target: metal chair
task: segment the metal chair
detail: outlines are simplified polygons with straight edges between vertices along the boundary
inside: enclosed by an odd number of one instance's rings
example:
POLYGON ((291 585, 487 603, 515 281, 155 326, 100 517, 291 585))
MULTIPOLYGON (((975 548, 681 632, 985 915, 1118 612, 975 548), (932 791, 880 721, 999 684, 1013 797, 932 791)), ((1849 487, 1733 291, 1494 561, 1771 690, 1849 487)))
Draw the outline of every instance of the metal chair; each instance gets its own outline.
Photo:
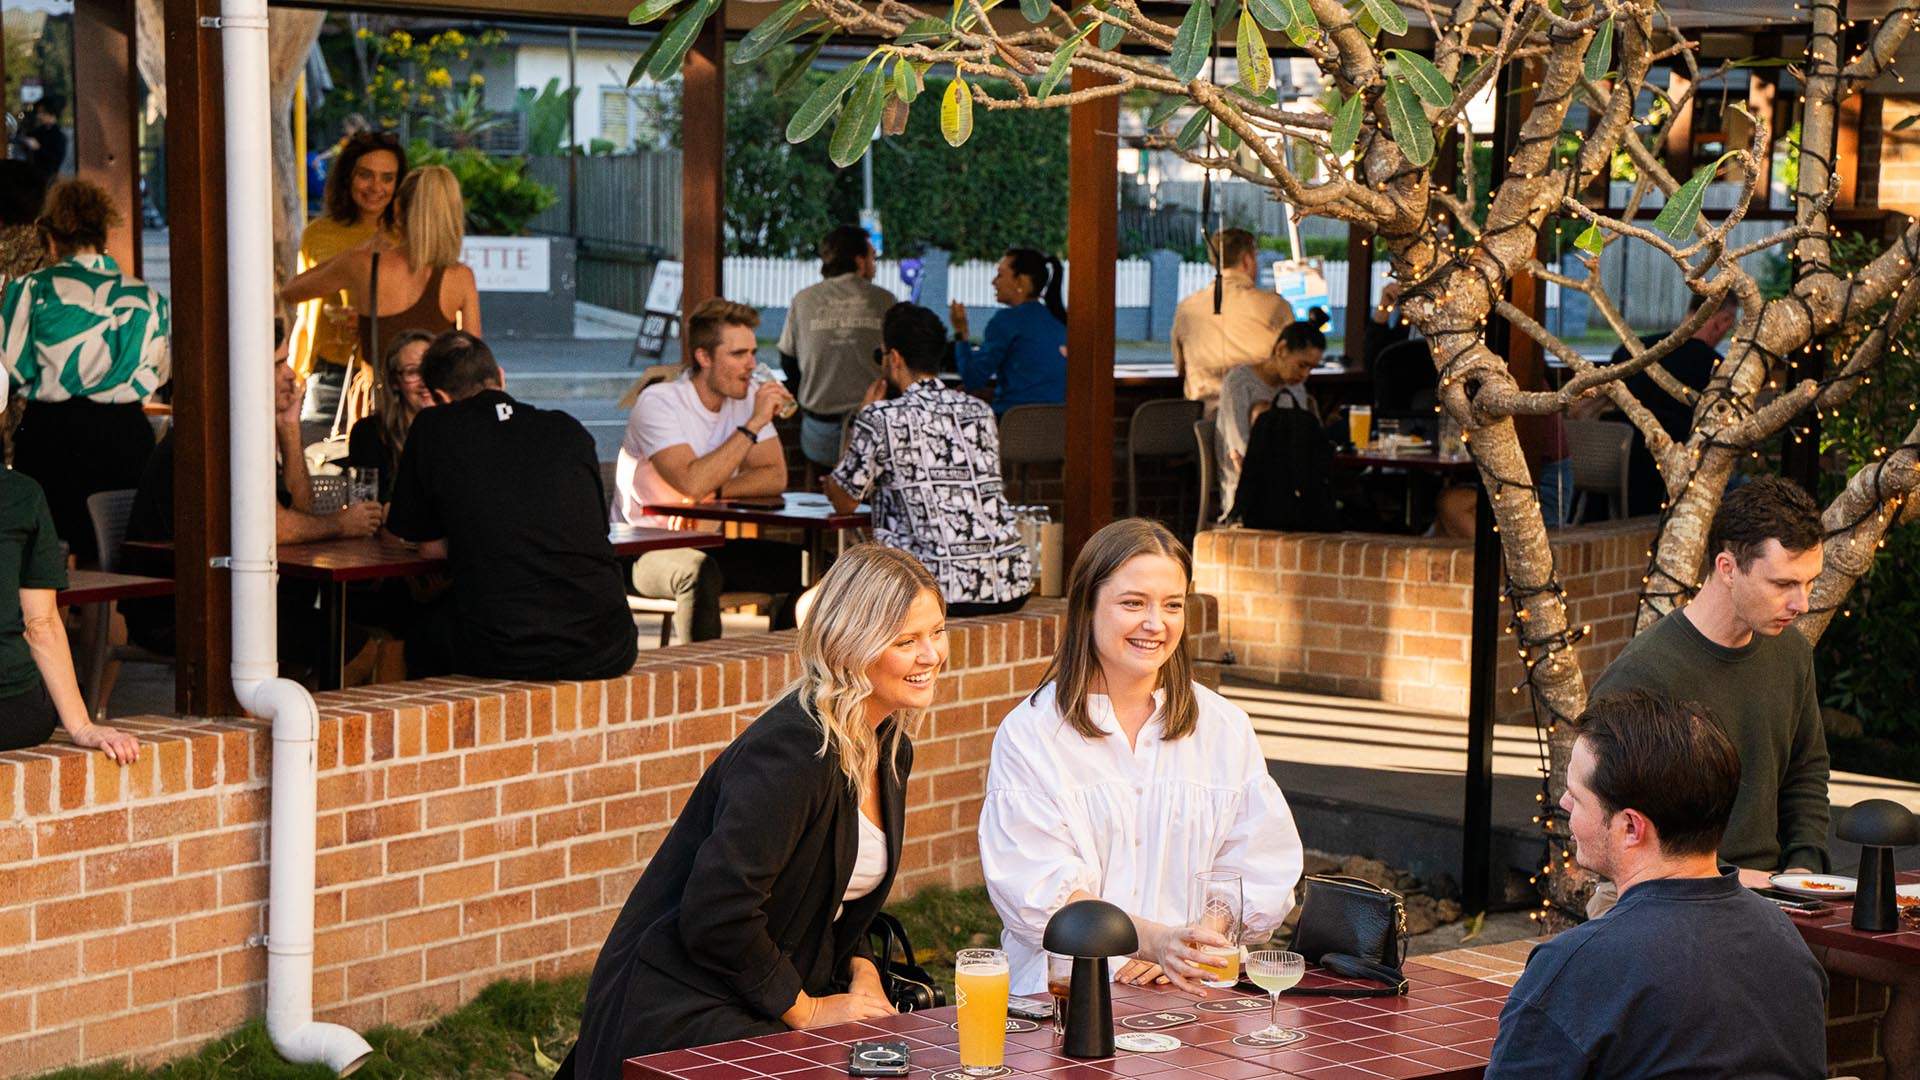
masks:
POLYGON ((1184 458, 1192 449, 1191 438, 1195 423, 1202 419, 1203 407, 1201 402, 1181 398, 1152 400, 1142 403, 1129 420, 1127 440, 1127 511, 1129 516, 1137 516, 1137 460, 1141 458, 1184 458))
POLYGON ((1026 501, 1026 468, 1033 464, 1063 463, 1066 455, 1066 421, 1064 405, 1018 405, 1007 410, 998 423, 1001 459, 1004 466, 1019 466, 1021 501, 1026 501))
POLYGON ((1204 418, 1194 422, 1192 426, 1195 440, 1200 479, 1199 502, 1195 531, 1196 536, 1214 523, 1213 504, 1216 482, 1215 448, 1216 444, 1216 419, 1204 418))
MULTIPOLYGON (((109 602, 89 606, 83 616, 84 626, 82 637, 89 642, 85 671, 81 673, 83 698, 96 721, 106 720, 108 694, 104 693, 106 667, 110 663, 143 663, 170 667, 175 659, 133 644, 110 645, 110 632, 116 604, 109 602)), ((87 504, 102 571, 120 572, 120 558, 136 493, 134 489, 117 489, 90 494, 87 504)))
POLYGON ((1624 422, 1568 419, 1564 422, 1571 458, 1575 496, 1568 523, 1584 521, 1589 492, 1608 496, 1611 520, 1626 518, 1629 492, 1630 454, 1633 438, 1633 426, 1624 422))

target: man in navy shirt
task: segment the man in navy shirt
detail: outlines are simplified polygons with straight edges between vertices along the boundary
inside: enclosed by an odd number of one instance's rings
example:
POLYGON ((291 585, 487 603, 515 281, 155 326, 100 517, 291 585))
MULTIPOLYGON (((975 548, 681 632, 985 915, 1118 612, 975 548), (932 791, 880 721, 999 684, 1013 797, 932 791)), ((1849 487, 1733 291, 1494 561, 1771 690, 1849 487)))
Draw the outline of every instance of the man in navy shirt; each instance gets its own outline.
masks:
POLYGON ((1644 692, 1597 698, 1579 720, 1563 800, 1580 865, 1618 884, 1621 899, 1612 910, 1535 948, 1503 1011, 1486 1079, 1740 1077, 1749 1080, 1811 1080, 1825 1075, 1825 975, 1785 913, 1740 885, 1735 869, 1721 870, 1715 854, 1739 785, 1740 760, 1731 742, 1698 708, 1644 692))
POLYGON ((422 359, 422 378, 441 405, 422 412, 412 427, 400 462, 386 524, 390 533, 450 562, 452 594, 425 613, 407 639, 408 675, 416 678, 448 673, 529 680, 609 678, 627 672, 636 658, 636 634, 627 608, 622 570, 608 537, 598 462, 592 437, 571 415, 526 405, 505 394, 503 375, 486 344, 471 334, 452 330, 433 341, 422 359))

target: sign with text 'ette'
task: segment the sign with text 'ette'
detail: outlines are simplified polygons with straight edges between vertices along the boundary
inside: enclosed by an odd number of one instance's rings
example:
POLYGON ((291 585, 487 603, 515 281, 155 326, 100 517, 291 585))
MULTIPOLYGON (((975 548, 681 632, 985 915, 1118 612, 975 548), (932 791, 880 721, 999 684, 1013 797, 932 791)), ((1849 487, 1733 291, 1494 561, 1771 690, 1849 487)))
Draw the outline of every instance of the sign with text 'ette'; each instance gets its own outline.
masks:
POLYGON ((474 273, 479 291, 544 293, 551 289, 550 242, 545 237, 468 236, 463 240, 462 260, 474 273))

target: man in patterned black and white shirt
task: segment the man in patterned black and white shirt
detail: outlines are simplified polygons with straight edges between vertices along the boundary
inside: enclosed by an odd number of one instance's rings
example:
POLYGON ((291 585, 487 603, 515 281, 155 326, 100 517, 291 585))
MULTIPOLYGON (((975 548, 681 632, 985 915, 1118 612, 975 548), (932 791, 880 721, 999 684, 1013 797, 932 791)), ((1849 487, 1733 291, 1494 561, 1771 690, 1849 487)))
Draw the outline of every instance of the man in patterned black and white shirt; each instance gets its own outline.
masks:
POLYGON ((889 309, 883 323, 883 379, 872 384, 852 424, 846 449, 834 471, 824 481, 824 490, 839 512, 851 512, 865 497, 870 506, 875 540, 915 555, 939 581, 951 617, 1004 613, 1020 609, 1031 591, 1030 561, 1002 486, 997 426, 989 405, 965 393, 945 387, 936 376, 947 351, 945 329, 932 311, 902 302, 889 309), (899 396, 883 401, 889 385, 899 396))

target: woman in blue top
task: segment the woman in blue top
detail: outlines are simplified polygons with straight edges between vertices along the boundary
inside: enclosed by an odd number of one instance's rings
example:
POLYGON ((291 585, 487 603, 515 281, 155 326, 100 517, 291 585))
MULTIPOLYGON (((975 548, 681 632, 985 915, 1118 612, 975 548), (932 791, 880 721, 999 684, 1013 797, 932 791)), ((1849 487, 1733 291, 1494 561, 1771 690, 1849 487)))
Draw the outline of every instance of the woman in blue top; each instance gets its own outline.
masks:
POLYGON ((1013 248, 999 261, 993 283, 997 301, 1005 307, 989 321, 981 347, 971 345, 967 311, 958 301, 949 306, 954 335, 957 366, 967 389, 976 393, 991 390, 990 402, 996 416, 1019 404, 1064 404, 1066 388, 1066 310, 1061 299, 1063 269, 1059 260, 1028 248, 1013 248))

